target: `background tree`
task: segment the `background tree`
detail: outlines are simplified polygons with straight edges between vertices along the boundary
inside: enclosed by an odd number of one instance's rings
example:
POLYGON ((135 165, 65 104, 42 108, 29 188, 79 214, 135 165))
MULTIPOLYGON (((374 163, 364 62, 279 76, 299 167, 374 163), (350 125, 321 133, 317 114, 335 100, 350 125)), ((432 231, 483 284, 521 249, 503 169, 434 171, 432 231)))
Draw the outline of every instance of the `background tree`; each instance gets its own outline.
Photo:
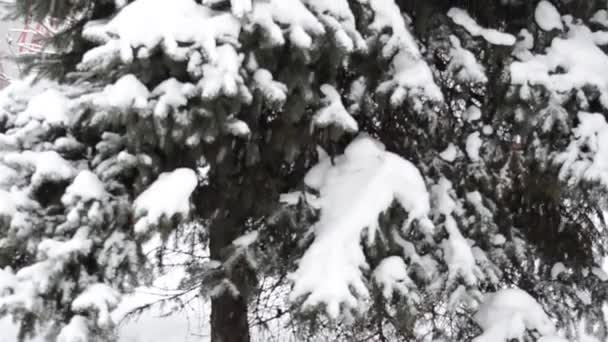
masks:
POLYGON ((603 210, 606 179, 605 152, 608 56, 603 52, 608 16, 598 1, 554 1, 332 1, 308 0, 234 1, 150 0, 122 1, 16 1, 17 12, 72 19, 49 43, 54 49, 30 58, 37 77, 58 80, 16 83, 3 92, 0 144, 1 251, 0 312, 12 314, 22 325, 22 338, 39 336, 66 341, 116 338, 110 313, 135 285, 151 281, 141 245, 152 239, 188 231, 192 248, 209 248, 211 261, 193 258, 181 286, 211 297, 212 341, 249 341, 251 327, 277 318, 289 322, 300 338, 337 337, 344 339, 409 340, 494 340, 555 335, 547 310, 567 339, 591 332, 599 338, 606 337, 602 262, 606 238, 603 210), (268 278, 274 289, 290 288, 290 299, 278 304, 273 315, 260 305, 268 278), (485 318, 499 315, 511 330, 501 330, 485 318))

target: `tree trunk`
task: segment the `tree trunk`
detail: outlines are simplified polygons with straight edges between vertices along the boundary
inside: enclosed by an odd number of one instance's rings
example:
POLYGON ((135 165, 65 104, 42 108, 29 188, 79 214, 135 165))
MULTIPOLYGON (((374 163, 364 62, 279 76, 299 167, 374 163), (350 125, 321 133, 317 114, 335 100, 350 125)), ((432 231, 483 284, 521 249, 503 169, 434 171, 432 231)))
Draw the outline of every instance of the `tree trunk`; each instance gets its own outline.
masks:
MULTIPOLYGON (((236 297, 229 291, 225 291, 219 295, 212 298, 211 319, 211 342, 250 342, 247 301, 245 288, 247 287, 247 283, 246 272, 237 271, 233 272, 227 271, 226 277, 236 286, 240 293, 236 297)), ((240 235, 237 222, 229 217, 215 219, 210 228, 210 259, 224 261, 228 255, 232 241, 240 235)))
POLYGON ((211 318, 211 342, 250 342, 248 319, 247 318, 247 304, 245 300, 241 295, 235 298, 228 292, 224 292, 223 294, 212 299, 211 318))

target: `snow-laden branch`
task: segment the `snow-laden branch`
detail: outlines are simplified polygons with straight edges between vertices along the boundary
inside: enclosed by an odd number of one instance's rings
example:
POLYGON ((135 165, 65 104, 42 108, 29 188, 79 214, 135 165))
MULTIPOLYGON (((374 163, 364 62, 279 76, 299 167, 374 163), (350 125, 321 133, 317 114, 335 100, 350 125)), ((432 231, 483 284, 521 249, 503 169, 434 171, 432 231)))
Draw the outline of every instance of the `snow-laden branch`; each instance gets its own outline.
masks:
POLYGON ((342 305, 347 309, 360 309, 362 304, 359 300, 368 296, 368 290, 360 269, 368 267, 360 243, 362 231, 367 230, 369 241, 373 241, 378 224, 378 216, 396 200, 409 214, 408 223, 416 219, 425 220, 429 211, 429 197, 424 180, 416 167, 408 161, 393 153, 386 151, 383 145, 369 136, 361 135, 348 146, 343 154, 334 159, 334 163, 327 157, 321 158, 318 164, 309 171, 305 178, 306 185, 319 191, 320 220, 312 227, 315 237, 314 241, 301 258, 297 271, 291 275, 295 285, 290 297, 294 300, 305 296, 304 308, 324 304, 330 317, 339 317, 342 305))

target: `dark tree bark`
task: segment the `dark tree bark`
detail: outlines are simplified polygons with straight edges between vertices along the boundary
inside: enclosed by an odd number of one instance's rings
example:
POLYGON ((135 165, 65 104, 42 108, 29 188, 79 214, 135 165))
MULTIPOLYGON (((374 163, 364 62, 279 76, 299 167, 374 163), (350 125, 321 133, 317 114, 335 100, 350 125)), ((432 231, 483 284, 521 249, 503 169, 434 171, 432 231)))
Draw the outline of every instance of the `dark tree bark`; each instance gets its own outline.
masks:
POLYGON ((235 298, 230 294, 226 292, 221 295, 212 299, 211 324, 211 342, 250 342, 248 319, 247 321, 247 304, 244 298, 240 295, 235 298))
MULTIPOLYGON (((250 342, 248 318, 247 293, 247 272, 243 272, 239 271, 227 272, 224 276, 234 284, 239 291, 238 295, 229 291, 225 291, 219 295, 212 298, 211 319, 211 342, 250 342)), ((232 216, 233 214, 226 210, 215 221, 211 224, 210 231, 210 255, 212 260, 225 260, 230 251, 231 242, 241 234, 238 223, 232 216)))

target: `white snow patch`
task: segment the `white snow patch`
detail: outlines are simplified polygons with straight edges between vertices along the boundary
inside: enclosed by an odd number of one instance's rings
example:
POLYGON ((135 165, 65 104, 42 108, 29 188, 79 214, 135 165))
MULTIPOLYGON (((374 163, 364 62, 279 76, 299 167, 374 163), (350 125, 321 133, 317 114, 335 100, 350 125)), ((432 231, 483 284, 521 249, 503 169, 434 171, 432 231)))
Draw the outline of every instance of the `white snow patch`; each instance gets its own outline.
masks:
POLYGON ((230 134, 234 136, 243 138, 247 138, 251 135, 251 131, 247 123, 239 119, 231 118, 227 120, 224 126, 225 130, 230 134))
POLYGON ((144 109, 148 103, 149 92, 145 85, 140 82, 137 77, 131 74, 126 74, 113 84, 107 85, 101 93, 92 95, 93 97, 93 104, 102 107, 107 107, 116 108, 124 111, 131 108, 140 109, 144 109))
POLYGON ((239 247, 247 247, 257 241, 259 235, 259 231, 253 231, 241 236, 233 241, 232 244, 239 247))
POLYGON ((362 303, 357 299, 368 296, 368 291, 361 273, 361 268, 368 267, 360 245, 361 234, 367 227, 368 241, 373 242, 378 223, 378 215, 385 210, 396 200, 409 214, 409 222, 415 219, 425 220, 430 208, 429 197, 423 178, 415 166, 397 155, 386 151, 382 144, 368 136, 362 134, 348 146, 343 154, 333 159, 324 158, 308 172, 305 178, 306 185, 319 191, 320 195, 319 201, 321 210, 320 219, 312 228, 315 236, 313 243, 304 254, 299 263, 298 268, 291 276, 294 284, 290 298, 294 300, 302 296, 309 295, 303 304, 304 307, 313 307, 319 304, 326 304, 327 313, 332 317, 337 317, 340 313, 342 304, 346 308, 361 309, 362 303))
POLYGON ((534 17, 538 25, 542 30, 546 31, 550 31, 554 29, 563 30, 563 25, 560 14, 554 6, 553 4, 546 0, 541 0, 538 4, 535 10, 534 17))
POLYGON ((179 107, 186 106, 189 99, 193 98, 197 93, 197 89, 193 84, 181 82, 174 78, 171 78, 164 81, 153 90, 151 96, 157 98, 157 102, 154 111, 154 115, 161 118, 166 118, 172 110, 175 114, 179 107))
POLYGON ((63 327, 60 333, 57 338, 57 342, 85 342, 89 341, 89 334, 90 332, 88 327, 87 318, 79 315, 74 315, 66 327, 63 327))
POLYGON ((606 28, 608 28, 608 11, 605 9, 600 9, 602 10, 598 10, 590 19, 590 22, 595 23, 601 25, 606 28))
POLYGON ((556 280, 561 273, 566 272, 567 272, 567 269, 563 263, 559 262, 558 262, 554 264, 551 270, 551 278, 552 280, 556 280))
POLYGON ((17 212, 17 208, 12 197, 13 197, 11 192, 5 191, 0 189, 0 217, 3 216, 11 217, 17 212))
POLYGON ((473 36, 475 37, 482 36, 488 43, 495 45, 505 45, 510 46, 515 44, 516 39, 513 35, 505 33, 492 29, 483 28, 470 16, 466 10, 454 7, 448 11, 447 16, 453 20, 455 24, 461 26, 473 36))
POLYGON ((471 161, 476 162, 480 161, 480 149, 483 143, 480 137, 480 132, 474 132, 469 135, 466 140, 466 150, 467 154, 471 161))
POLYGON ((146 189, 143 193, 138 196, 134 203, 135 214, 139 218, 135 226, 136 232, 143 233, 147 231, 150 225, 157 224, 161 217, 170 218, 177 214, 187 216, 190 211, 190 197, 198 183, 195 171, 187 168, 182 168, 169 172, 162 173, 155 182, 146 189))
POLYGON ((108 22, 92 22, 84 28, 83 36, 92 41, 105 44, 88 51, 84 56, 80 68, 87 69, 106 62, 107 58, 114 58, 118 56, 123 63, 130 63, 136 57, 147 57, 155 48, 160 47, 165 54, 176 60, 185 60, 192 51, 200 49, 211 60, 216 60, 216 39, 221 37, 227 39, 231 38, 236 41, 241 28, 239 22, 231 13, 215 11, 192 0, 137 0, 122 8, 118 14, 108 22), (139 49, 139 56, 133 56, 134 49, 139 49), (178 43, 188 43, 188 47, 180 47, 178 43))
POLYGON ((483 334, 475 338, 472 342, 494 342, 507 341, 511 339, 517 339, 522 340, 526 329, 531 330, 537 330, 541 336, 555 336, 556 328, 539 303, 525 291, 515 288, 510 289, 506 289, 487 295, 474 317, 475 320, 480 326, 484 330, 483 334))
POLYGON ((413 286, 413 283, 407 274, 407 267, 402 257, 396 256, 391 256, 382 260, 372 273, 372 276, 375 282, 381 287, 384 297, 388 299, 391 298, 394 292, 404 295, 408 293, 408 286, 413 286))
POLYGON ((468 107, 464 113, 464 119, 468 122, 473 122, 481 119, 482 115, 481 110, 480 108, 474 105, 472 105, 468 107))
POLYGON ((390 65, 392 78, 380 84, 378 91, 382 93, 388 93, 392 91, 390 101, 393 106, 398 106, 407 98, 415 98, 423 96, 434 101, 443 101, 443 94, 434 81, 431 70, 422 58, 416 42, 407 28, 400 10, 393 0, 370 0, 370 6, 374 12, 374 20, 370 26, 371 30, 379 33, 387 29, 392 30, 392 35, 383 46, 382 53, 383 57, 388 58, 392 57, 390 65))
POLYGON ((579 125, 573 129, 573 139, 565 151, 558 154, 554 160, 561 165, 560 178, 573 182, 577 182, 582 180, 597 181, 608 187, 608 124, 602 114, 580 112, 578 115, 579 125))
POLYGON ((444 258, 448 266, 449 274, 448 276, 449 282, 453 282, 458 276, 461 276, 467 285, 473 285, 476 281, 480 272, 479 268, 477 266, 471 247, 463 236, 458 228, 457 224, 452 215, 447 215, 445 219, 445 228, 449 235, 448 239, 443 241, 444 258))
POLYGON ((69 162, 60 156, 57 152, 53 151, 36 152, 32 151, 24 151, 20 153, 15 152, 9 153, 0 158, 9 166, 25 168, 33 171, 31 179, 32 186, 36 187, 48 180, 53 181, 61 181, 71 179, 74 175, 76 171, 69 162))
POLYGON ((518 85, 542 85, 557 94, 562 94, 588 86, 594 86, 600 93, 600 101, 604 107, 608 107, 608 57, 595 43, 596 38, 586 25, 572 24, 571 17, 566 23, 569 29, 566 38, 558 37, 554 38, 550 47, 546 49, 546 54, 533 55, 525 61, 512 63, 510 69, 512 83, 518 85))
POLYGON ((20 113, 16 123, 18 124, 25 124, 30 118, 46 122, 52 125, 68 125, 70 118, 70 103, 68 98, 56 89, 48 89, 30 100, 26 109, 24 112, 20 113))
POLYGON ((359 128, 357 123, 353 117, 348 113, 343 104, 339 93, 334 87, 328 84, 323 84, 320 89, 324 96, 321 101, 323 107, 313 116, 313 124, 321 128, 325 128, 329 126, 334 126, 340 128, 346 132, 353 133, 357 132, 359 128))
POLYGON ((62 202, 65 205, 75 204, 79 200, 85 201, 98 200, 102 200, 108 197, 110 195, 104 190, 104 185, 95 174, 87 170, 82 170, 76 177, 70 186, 66 189, 65 193, 62 197, 62 202))
POLYGON ((440 158, 448 162, 452 162, 457 158, 458 154, 458 148, 453 143, 449 143, 448 147, 443 151, 439 154, 440 158))
POLYGON ((93 310, 98 315, 97 324, 102 327, 106 327, 112 323, 110 313, 118 304, 120 300, 120 295, 114 288, 102 283, 97 283, 87 287, 85 291, 77 296, 72 303, 72 310, 79 312, 83 312, 89 310, 93 310))
POLYGON ((448 71, 453 74, 456 79, 462 82, 485 83, 488 81, 484 68, 478 61, 474 54, 462 47, 459 39, 455 36, 451 34, 450 39, 452 46, 452 48, 450 52, 451 58, 447 68, 448 71))

